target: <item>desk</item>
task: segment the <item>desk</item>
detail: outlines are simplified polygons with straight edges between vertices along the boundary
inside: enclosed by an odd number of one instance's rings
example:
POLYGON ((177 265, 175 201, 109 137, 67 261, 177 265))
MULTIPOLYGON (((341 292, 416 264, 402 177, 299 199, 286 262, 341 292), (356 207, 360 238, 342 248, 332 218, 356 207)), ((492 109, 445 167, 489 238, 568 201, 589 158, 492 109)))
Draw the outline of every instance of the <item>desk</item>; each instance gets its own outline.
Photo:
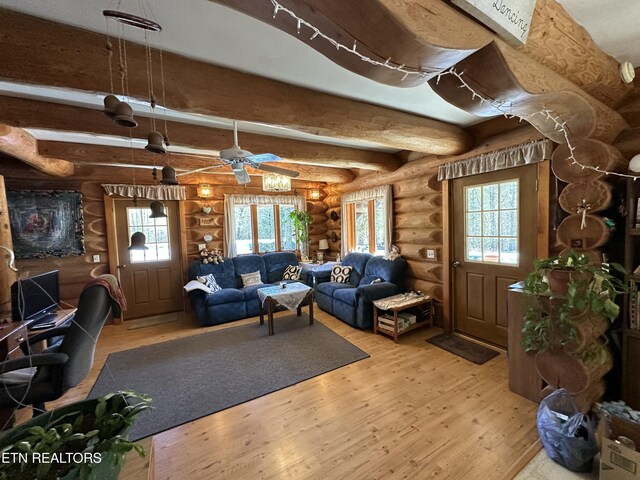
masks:
MULTIPOLYGON (((28 331, 28 326, 30 322, 9 322, 0 324, 0 361, 9 358, 13 358, 23 355, 19 347, 22 342, 27 339, 29 335, 34 335, 45 330, 28 331)), ((66 309, 58 309, 55 316, 52 316, 51 321, 55 322, 55 326, 61 325, 75 314, 77 308, 70 308, 66 309)))

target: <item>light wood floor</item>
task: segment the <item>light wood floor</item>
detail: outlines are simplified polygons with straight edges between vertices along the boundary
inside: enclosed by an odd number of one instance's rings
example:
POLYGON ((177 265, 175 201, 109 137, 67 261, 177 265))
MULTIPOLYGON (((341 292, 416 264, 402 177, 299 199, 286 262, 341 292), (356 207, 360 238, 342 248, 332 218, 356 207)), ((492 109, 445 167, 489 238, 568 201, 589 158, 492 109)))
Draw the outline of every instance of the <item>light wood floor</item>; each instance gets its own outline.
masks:
MULTIPOLYGON (((369 358, 274 393, 192 422, 153 437, 153 469, 156 479, 297 479, 456 479, 485 480, 511 478, 539 451, 535 422, 536 404, 508 391, 506 356, 502 354, 480 367, 425 342, 427 337, 440 333, 438 329, 419 329, 402 336, 397 345, 388 337, 354 329, 317 309, 317 319, 369 354, 369 358)), ((49 407, 86 398, 109 353, 258 320, 252 319, 216 327, 200 328, 186 313, 176 322, 132 330, 123 325, 105 327, 99 340, 94 367, 88 379, 49 407)), ((138 477, 130 469, 120 477, 126 480, 138 477)))

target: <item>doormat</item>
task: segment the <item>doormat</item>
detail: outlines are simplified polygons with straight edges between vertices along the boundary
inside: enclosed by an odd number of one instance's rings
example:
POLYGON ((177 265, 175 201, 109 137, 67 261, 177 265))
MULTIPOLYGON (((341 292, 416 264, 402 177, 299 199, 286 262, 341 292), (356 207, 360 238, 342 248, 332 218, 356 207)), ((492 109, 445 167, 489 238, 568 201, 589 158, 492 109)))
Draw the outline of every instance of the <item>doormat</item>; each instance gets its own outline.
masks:
POLYGON ((463 358, 476 364, 481 365, 498 355, 499 352, 460 337, 456 335, 446 334, 442 334, 425 340, 428 342, 447 351, 463 358))

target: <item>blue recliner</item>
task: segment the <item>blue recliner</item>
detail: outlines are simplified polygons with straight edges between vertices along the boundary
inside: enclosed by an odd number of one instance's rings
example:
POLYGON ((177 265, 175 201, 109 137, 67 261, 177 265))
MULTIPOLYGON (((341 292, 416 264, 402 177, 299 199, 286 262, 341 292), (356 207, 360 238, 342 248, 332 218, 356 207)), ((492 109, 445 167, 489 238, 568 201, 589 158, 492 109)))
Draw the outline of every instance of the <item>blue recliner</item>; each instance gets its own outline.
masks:
MULTIPOLYGON (((189 279, 194 280, 198 276, 213 274, 217 282, 223 290, 208 294, 200 290, 194 290, 188 293, 198 321, 201 325, 214 325, 259 315, 260 303, 257 292, 258 289, 270 286, 277 282, 282 280, 282 274, 288 265, 299 265, 294 253, 288 252, 272 252, 261 255, 244 255, 233 258, 224 258, 224 263, 214 264, 204 264, 199 261, 191 262, 189 268, 189 279), (259 271, 263 284, 243 288, 241 274, 259 271)), ((307 283, 307 276, 301 276, 301 282, 307 283)))
POLYGON ((349 282, 345 284, 330 281, 326 278, 318 279, 319 283, 316 289, 316 302, 320 308, 352 326, 363 329, 373 328, 373 301, 400 293, 404 291, 404 279, 406 275, 407 265, 406 261, 400 257, 392 261, 386 260, 379 256, 374 256, 364 253, 350 253, 343 259, 342 266, 353 266, 349 282))

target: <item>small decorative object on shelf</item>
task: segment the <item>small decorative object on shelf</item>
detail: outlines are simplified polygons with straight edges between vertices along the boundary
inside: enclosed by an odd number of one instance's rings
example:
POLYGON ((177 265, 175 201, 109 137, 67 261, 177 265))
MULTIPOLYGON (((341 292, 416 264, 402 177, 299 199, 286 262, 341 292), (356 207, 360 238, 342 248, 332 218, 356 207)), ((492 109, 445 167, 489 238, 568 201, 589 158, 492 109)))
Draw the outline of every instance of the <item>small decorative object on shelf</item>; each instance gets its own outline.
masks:
POLYGON ((214 249, 212 250, 202 249, 200 252, 201 261, 203 264, 207 264, 211 263, 216 264, 224 262, 222 254, 222 251, 214 249))
POLYGON ((212 207, 208 206, 203 206, 202 209, 201 209, 204 214, 210 214, 212 210, 212 207))

